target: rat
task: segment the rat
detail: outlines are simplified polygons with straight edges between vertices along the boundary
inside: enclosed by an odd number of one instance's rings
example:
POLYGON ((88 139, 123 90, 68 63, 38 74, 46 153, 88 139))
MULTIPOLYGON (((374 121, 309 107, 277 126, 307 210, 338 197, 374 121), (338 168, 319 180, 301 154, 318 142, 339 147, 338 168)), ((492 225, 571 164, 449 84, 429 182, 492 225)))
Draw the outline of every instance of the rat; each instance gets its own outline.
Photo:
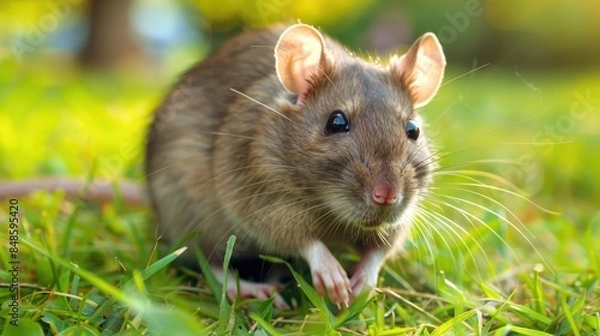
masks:
MULTIPOLYGON (((227 241, 231 234, 237 237, 233 258, 242 264, 263 254, 302 259, 308 264, 315 289, 336 304, 346 304, 359 294, 376 286, 379 272, 385 259, 400 249, 410 230, 412 217, 421 198, 427 193, 436 159, 428 143, 422 119, 416 111, 434 97, 442 80, 446 62, 440 43, 432 32, 422 35, 403 56, 392 57, 386 65, 370 62, 354 56, 341 45, 308 24, 296 24, 289 27, 279 26, 245 32, 231 40, 184 74, 155 112, 148 134, 145 165, 148 183, 148 196, 138 183, 102 181, 40 180, 0 184, 0 198, 16 197, 39 189, 64 190, 66 196, 106 202, 118 197, 139 207, 151 202, 160 229, 172 244, 197 244, 206 256, 216 276, 222 281, 228 276, 228 296, 266 298, 275 293, 275 306, 288 306, 278 293, 281 287, 276 283, 262 283, 241 279, 238 289, 232 271, 221 268, 227 241), (349 247, 360 253, 360 261, 347 273, 333 254, 349 247)), ((194 262, 192 252, 182 256, 194 262)))
MULTIPOLYGON (((417 40, 403 56, 391 58, 385 66, 356 57, 333 39, 307 24, 295 24, 288 27, 278 26, 244 32, 230 40, 183 75, 156 111, 149 130, 145 163, 150 197, 160 229, 173 244, 191 235, 193 240, 185 243, 198 245, 221 281, 227 276, 234 280, 232 270, 221 269, 227 241, 231 234, 237 237, 232 258, 243 259, 264 254, 303 259, 308 264, 315 289, 333 303, 346 305, 360 293, 375 287, 383 261, 400 248, 410 229, 412 217, 420 199, 427 193, 435 163, 422 120, 417 111, 434 97, 442 80, 446 63, 442 47, 434 34, 426 33, 417 40), (360 260, 348 273, 333 254, 350 247, 360 253, 360 260)), ((276 294, 275 305, 284 306, 277 284, 253 282, 241 279, 238 289, 234 281, 229 281, 228 295, 261 298, 276 294)))

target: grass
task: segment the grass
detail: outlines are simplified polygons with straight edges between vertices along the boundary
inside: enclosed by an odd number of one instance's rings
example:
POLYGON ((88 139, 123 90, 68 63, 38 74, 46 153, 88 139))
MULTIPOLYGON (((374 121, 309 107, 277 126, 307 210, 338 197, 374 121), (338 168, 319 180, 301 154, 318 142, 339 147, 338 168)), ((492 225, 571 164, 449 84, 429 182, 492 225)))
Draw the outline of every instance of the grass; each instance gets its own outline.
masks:
MULTIPOLYGON (((52 193, 40 191, 19 200, 20 315, 18 329, 10 325, 10 254, 8 247, 0 249, 0 303, 0 335, 109 335, 176 334, 333 335, 600 335, 600 245, 600 216, 596 191, 600 189, 600 160, 596 154, 600 131, 597 72, 561 74, 523 73, 489 67, 462 77, 463 71, 450 72, 437 98, 422 111, 429 124, 429 135, 443 150, 442 169, 406 249, 395 259, 387 262, 374 297, 362 297, 341 312, 315 293, 306 274, 292 268, 294 277, 283 293, 297 302, 297 307, 288 311, 273 310, 270 300, 226 300, 221 287, 210 274, 178 273, 173 263, 180 251, 168 250, 156 236, 148 208, 132 208, 118 199, 106 205, 66 199, 60 191, 52 193)), ((150 81, 147 77, 89 74, 67 69, 20 69, 9 60, 0 62, 0 175, 16 180, 37 176, 74 176, 86 181, 93 177, 117 181, 125 178, 143 182, 141 164, 143 139, 150 112, 160 99, 171 79, 150 81)), ((8 199, 0 208, 0 221, 7 224, 11 216, 8 199)), ((343 254, 338 257, 345 263, 356 261, 357 255, 343 254)), ((10 241, 3 223, 0 240, 10 241)))

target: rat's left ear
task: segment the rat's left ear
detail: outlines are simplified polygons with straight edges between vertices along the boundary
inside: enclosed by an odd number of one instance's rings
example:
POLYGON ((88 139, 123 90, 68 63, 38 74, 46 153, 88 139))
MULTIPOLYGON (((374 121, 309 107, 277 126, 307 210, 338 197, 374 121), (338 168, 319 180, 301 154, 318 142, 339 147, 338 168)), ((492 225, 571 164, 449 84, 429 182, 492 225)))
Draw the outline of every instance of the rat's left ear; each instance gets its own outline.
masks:
POLYGON ((409 92, 413 105, 416 108, 426 105, 433 97, 439 88, 442 80, 446 63, 445 57, 441 46, 436 36, 432 33, 426 33, 413 44, 407 53, 400 58, 392 61, 390 65, 394 75, 398 78, 404 87, 409 92))

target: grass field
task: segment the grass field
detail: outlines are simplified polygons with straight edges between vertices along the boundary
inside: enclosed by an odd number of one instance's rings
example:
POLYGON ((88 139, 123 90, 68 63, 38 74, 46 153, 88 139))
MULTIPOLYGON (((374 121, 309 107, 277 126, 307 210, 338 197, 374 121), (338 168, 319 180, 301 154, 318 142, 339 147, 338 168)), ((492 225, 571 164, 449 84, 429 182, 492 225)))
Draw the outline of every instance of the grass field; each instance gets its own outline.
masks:
MULTIPOLYGON (((61 192, 38 192, 18 200, 19 214, 18 242, 9 239, 8 224, 14 214, 7 199, 0 207, 1 233, 0 335, 160 335, 170 333, 181 335, 224 334, 287 335, 600 335, 600 213, 599 208, 600 172, 600 73, 596 71, 554 73, 530 72, 486 66, 476 71, 451 69, 436 99, 421 112, 429 122, 428 135, 440 149, 441 169, 404 253, 387 263, 373 298, 362 297, 341 312, 314 293, 305 274, 298 273, 283 293, 298 304, 296 308, 284 311, 273 310, 270 301, 243 300, 231 303, 225 300, 220 287, 209 274, 177 273, 174 260, 178 253, 157 242, 150 208, 133 208, 119 200, 104 205, 67 200, 61 192), (19 327, 13 327, 11 281, 11 260, 19 260, 19 327), (18 255, 13 255, 9 247, 18 243, 18 255)), ((141 167, 143 140, 150 114, 172 80, 129 75, 91 74, 60 67, 20 68, 10 60, 0 63, 0 177, 12 180, 43 176, 109 179, 116 182, 125 179, 145 183, 141 167)), ((357 255, 339 255, 344 262, 356 261, 357 255)))

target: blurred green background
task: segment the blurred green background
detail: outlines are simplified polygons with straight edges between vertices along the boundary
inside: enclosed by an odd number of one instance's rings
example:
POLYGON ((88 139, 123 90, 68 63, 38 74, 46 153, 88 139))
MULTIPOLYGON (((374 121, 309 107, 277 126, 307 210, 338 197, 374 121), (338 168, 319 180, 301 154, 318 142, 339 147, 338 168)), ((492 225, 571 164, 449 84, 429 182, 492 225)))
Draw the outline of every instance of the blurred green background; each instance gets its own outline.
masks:
MULTIPOLYGON (((422 33, 429 31, 437 33, 447 55, 448 68, 444 84, 435 100, 423 109, 434 142, 450 155, 443 164, 450 165, 492 160, 506 163, 483 162, 481 169, 503 176, 522 189, 530 198, 548 208, 559 211, 579 227, 599 222, 600 158, 600 42, 600 1, 499 1, 455 0, 440 2, 353 0, 349 1, 235 0, 208 1, 176 0, 74 0, 24 1, 0 0, 0 179, 67 176, 84 177, 95 165, 97 177, 118 180, 125 178, 143 182, 142 162, 144 137, 153 109, 182 72, 234 34, 248 27, 267 25, 277 21, 313 24, 364 56, 378 54, 385 58, 395 52, 402 52, 422 33)), ((523 205, 516 208, 523 221, 533 221, 542 215, 523 205)))

